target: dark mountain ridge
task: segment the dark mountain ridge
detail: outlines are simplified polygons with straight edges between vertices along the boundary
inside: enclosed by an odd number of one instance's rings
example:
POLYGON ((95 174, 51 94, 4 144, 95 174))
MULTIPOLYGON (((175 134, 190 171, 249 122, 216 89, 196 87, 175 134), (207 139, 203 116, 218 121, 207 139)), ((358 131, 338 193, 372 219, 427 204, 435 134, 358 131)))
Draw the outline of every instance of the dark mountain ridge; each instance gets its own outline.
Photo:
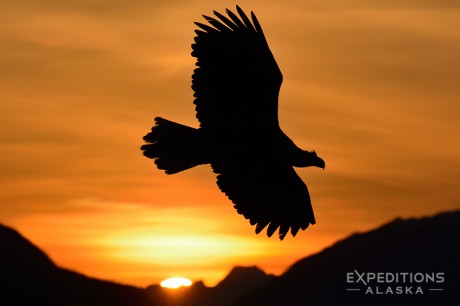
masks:
POLYGON ((433 217, 416 219, 397 219, 374 230, 364 233, 351 235, 318 253, 307 257, 295 263, 286 272, 263 287, 246 294, 236 305, 240 306, 251 305, 431 305, 458 305, 460 296, 460 211, 439 214, 433 217), (372 278, 375 274, 376 279, 368 281, 366 286, 361 281, 360 276, 372 278), (428 279, 434 274, 435 283, 428 279), (396 288, 401 286, 402 293, 396 288), (408 279, 403 283, 403 277, 408 279), (394 280, 397 275, 399 281, 394 280), (419 286, 422 291, 417 292, 419 286), (379 282, 377 276, 381 277, 379 282))
POLYGON ((174 292, 167 292, 157 285, 150 286, 146 289, 156 301, 161 301, 161 305, 170 306, 221 306, 230 305, 238 301, 239 298, 250 291, 260 288, 276 277, 273 275, 268 275, 256 266, 250 267, 234 267, 226 277, 214 287, 207 287, 200 281, 195 283, 190 287, 180 289, 174 292))
POLYGON ((143 289, 88 277, 81 274, 57 267, 48 256, 13 229, 0 225, 0 243, 1 247, 0 256, 0 306, 63 306, 100 306, 104 305, 119 306, 125 305, 140 306, 155 305, 143 289))
POLYGON ((457 305, 460 295, 460 210, 420 219, 397 219, 369 232, 351 235, 318 253, 299 260, 280 276, 267 275, 257 267, 236 267, 216 287, 207 287, 201 282, 197 282, 190 287, 172 291, 153 285, 145 289, 92 278, 56 266, 48 256, 13 229, 0 225, 0 306, 55 306, 59 305, 80 306, 104 305, 117 306, 171 305, 182 306, 311 305, 457 305), (399 277, 398 281, 386 282, 395 276, 399 277), (383 282, 378 282, 376 277, 382 277, 383 282), (419 286, 423 293, 415 292, 419 286), (398 293, 399 286, 403 292, 398 293), (401 278, 407 278, 404 283, 401 278))

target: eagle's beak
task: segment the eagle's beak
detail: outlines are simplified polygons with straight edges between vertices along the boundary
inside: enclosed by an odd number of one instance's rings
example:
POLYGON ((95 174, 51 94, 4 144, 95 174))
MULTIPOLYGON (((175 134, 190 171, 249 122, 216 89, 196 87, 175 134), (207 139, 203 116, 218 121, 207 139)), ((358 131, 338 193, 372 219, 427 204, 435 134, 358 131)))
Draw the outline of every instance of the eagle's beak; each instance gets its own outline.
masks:
POLYGON ((325 164, 324 160, 318 157, 318 167, 322 168, 323 172, 325 168, 325 164))

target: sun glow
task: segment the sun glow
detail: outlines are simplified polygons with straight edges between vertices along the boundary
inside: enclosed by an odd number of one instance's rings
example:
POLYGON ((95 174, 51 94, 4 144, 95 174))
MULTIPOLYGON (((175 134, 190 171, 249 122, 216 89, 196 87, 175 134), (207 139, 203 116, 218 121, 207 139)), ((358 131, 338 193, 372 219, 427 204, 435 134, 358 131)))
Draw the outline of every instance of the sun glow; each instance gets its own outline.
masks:
POLYGON ((113 247, 112 255, 119 258, 130 261, 143 262, 154 262, 166 265, 175 265, 192 262, 195 264, 205 264, 211 261, 218 261, 227 258, 231 253, 235 256, 253 256, 263 253, 264 244, 260 243, 251 245, 249 241, 238 237, 223 235, 201 235, 197 233, 172 235, 147 235, 143 233, 115 237, 103 240, 105 244, 113 247))
POLYGON ((186 278, 180 277, 174 277, 170 278, 163 280, 160 284, 162 287, 172 289, 176 289, 182 287, 187 287, 191 285, 192 283, 192 281, 186 278))

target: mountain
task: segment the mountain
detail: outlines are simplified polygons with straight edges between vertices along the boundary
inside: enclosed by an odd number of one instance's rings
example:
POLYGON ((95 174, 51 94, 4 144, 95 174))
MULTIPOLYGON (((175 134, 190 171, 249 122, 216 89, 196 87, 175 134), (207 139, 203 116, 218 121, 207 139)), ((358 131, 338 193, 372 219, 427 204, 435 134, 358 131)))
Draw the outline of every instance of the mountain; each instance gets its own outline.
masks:
POLYGON ((307 257, 295 263, 282 275, 272 280, 268 284, 245 295, 234 306, 271 305, 402 305, 458 305, 460 297, 460 211, 439 214, 433 217, 417 219, 398 219, 370 232, 353 235, 316 254, 307 257))
POLYGON ((144 289, 109 282, 87 277, 81 274, 57 267, 48 256, 13 229, 0 225, 0 305, 5 306, 63 306, 102 306, 106 305, 115 306, 129 305, 136 306, 150 306, 155 305, 144 289))
POLYGON ((183 288, 173 291, 154 285, 144 289, 91 278, 75 272, 56 266, 46 254, 16 231, 0 224, 0 306, 7 306, 93 306, 153 306, 158 305, 165 306, 172 305, 191 306, 198 305, 202 306, 229 305, 234 302, 245 293, 258 288, 265 284, 275 276, 266 274, 257 267, 235 267, 216 287, 207 287, 201 282, 197 282, 189 288, 183 288))
POLYGON ((196 282, 190 287, 181 288, 173 292, 162 289, 159 285, 154 285, 146 288, 150 295, 157 301, 161 301, 161 305, 168 306, 229 306, 238 301, 239 298, 250 291, 260 288, 276 277, 273 275, 268 275, 257 267, 234 267, 225 278, 214 287, 207 287, 201 282, 196 282))
MULTIPOLYGON (((233 299, 253 290, 260 288, 272 280, 276 278, 274 275, 268 275, 256 266, 250 267, 234 267, 226 277, 213 288, 214 296, 219 300, 225 300, 229 305, 233 303, 233 299)), ((216 303, 211 305, 217 305, 216 303)))
POLYGON ((369 232, 351 235, 318 253, 302 259, 291 266, 285 273, 278 277, 266 274, 257 267, 236 267, 216 287, 207 287, 201 282, 173 291, 154 285, 144 289, 91 278, 56 266, 48 256, 13 229, 0 225, 0 306, 7 306, 107 306, 231 306, 284 305, 288 306, 317 305, 440 305, 457 305, 460 297, 460 210, 420 219, 397 219, 369 232))

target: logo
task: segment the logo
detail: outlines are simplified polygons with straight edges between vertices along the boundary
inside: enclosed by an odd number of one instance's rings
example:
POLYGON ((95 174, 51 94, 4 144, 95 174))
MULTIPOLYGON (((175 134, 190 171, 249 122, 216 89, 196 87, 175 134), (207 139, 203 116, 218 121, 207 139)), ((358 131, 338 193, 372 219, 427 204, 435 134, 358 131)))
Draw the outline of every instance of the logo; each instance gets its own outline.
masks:
POLYGON ((355 270, 351 272, 346 273, 347 291, 360 293, 368 295, 422 295, 437 292, 441 292, 444 290, 443 285, 445 281, 445 272, 362 272, 355 270))

